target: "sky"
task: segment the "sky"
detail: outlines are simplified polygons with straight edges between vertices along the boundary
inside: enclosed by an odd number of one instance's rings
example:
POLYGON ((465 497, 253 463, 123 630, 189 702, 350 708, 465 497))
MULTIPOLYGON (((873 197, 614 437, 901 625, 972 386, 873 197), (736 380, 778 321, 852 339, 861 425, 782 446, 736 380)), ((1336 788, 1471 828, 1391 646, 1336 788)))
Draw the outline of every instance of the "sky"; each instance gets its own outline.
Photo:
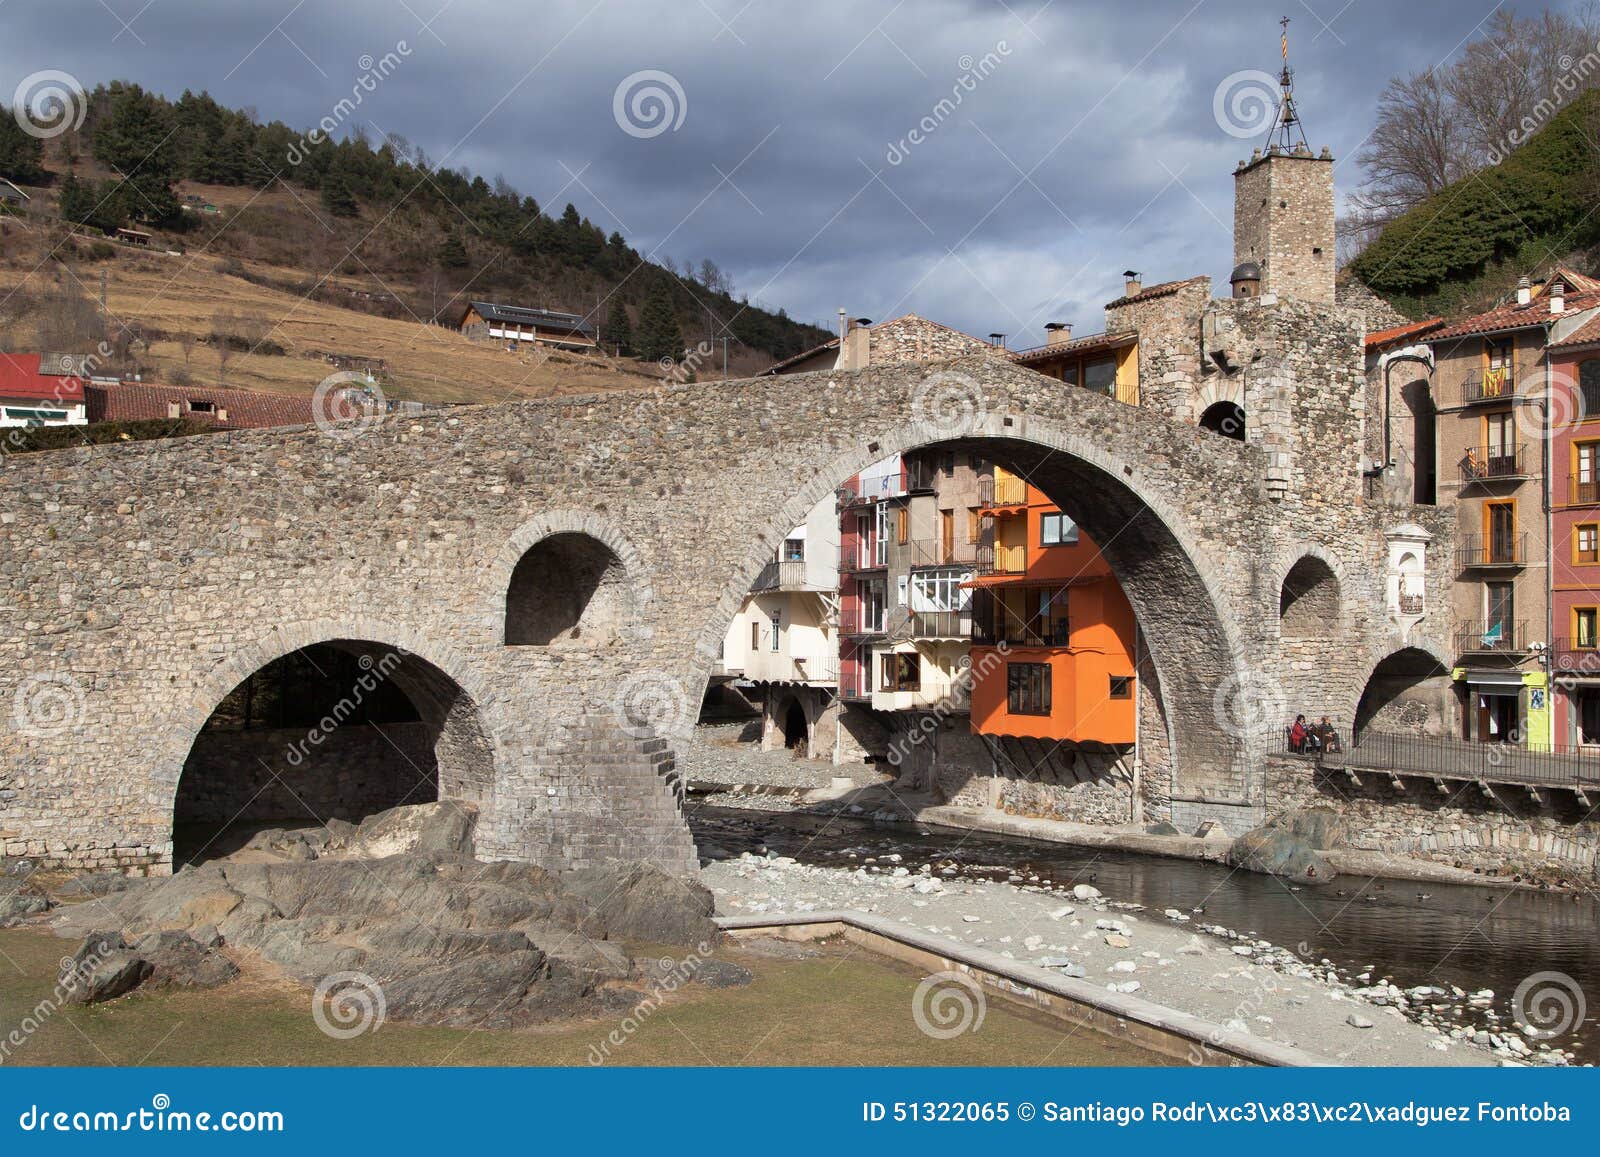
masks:
POLYGON ((1260 98, 1279 67, 1279 17, 1287 15, 1299 107, 1313 148, 1331 148, 1341 202, 1363 179, 1356 156, 1370 128, 1378 92, 1391 76, 1448 61, 1499 6, 1491 0, 1156 0, 852 0, 640 0, 500 0, 0 0, 0 96, 42 71, 64 72, 86 86, 127 79, 175 98, 188 88, 298 127, 334 117, 337 137, 360 123, 373 139, 392 132, 423 148, 434 163, 505 179, 557 215, 566 202, 646 255, 717 263, 752 300, 833 327, 838 310, 880 321, 912 311, 978 335, 1002 332, 1013 349, 1041 343, 1045 322, 1071 322, 1079 334, 1101 329, 1103 303, 1120 294, 1124 269, 1142 272, 1146 283, 1207 274, 1224 287, 1231 264, 1232 168, 1264 141, 1271 111, 1260 98), (361 104, 348 116, 334 109, 358 90, 361 104))

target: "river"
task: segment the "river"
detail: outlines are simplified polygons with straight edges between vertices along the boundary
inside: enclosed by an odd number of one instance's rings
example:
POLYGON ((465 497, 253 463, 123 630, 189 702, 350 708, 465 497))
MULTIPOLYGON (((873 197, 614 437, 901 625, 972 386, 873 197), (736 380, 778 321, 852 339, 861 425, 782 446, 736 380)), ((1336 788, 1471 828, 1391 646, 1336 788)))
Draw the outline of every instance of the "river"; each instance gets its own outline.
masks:
MULTIPOLYGON (((1587 1009, 1575 1029, 1552 1038, 1550 1044, 1576 1052, 1580 1062, 1600 1063, 1600 903, 1591 895, 1344 877, 1325 887, 1308 887, 1211 863, 1043 843, 1014 837, 899 825, 873 825, 790 812, 759 812, 691 804, 689 821, 704 855, 715 858, 764 849, 811 865, 854 868, 866 857, 898 852, 912 862, 949 862, 957 875, 994 880, 1034 876, 1058 889, 1089 882, 1113 899, 1196 913, 1195 921, 1217 924, 1294 950, 1307 959, 1330 959, 1354 986, 1363 972, 1405 988, 1424 985, 1494 990, 1494 1010, 1508 1022, 1517 986, 1543 972, 1559 976, 1535 984, 1587 1009)), ((1483 1026, 1483 1011, 1454 1001, 1456 1020, 1483 1026)))

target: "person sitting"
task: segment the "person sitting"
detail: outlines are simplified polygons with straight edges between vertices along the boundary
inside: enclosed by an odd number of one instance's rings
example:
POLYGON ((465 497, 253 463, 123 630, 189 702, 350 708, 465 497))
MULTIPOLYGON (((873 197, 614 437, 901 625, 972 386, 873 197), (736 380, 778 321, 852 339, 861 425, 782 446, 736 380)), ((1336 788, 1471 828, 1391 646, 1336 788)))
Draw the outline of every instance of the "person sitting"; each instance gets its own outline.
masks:
POLYGON ((1321 746, 1321 750, 1328 752, 1339 752, 1343 750, 1337 731, 1328 716, 1324 714, 1315 729, 1321 746))
POLYGON ((1305 715, 1299 714, 1295 719, 1288 733, 1289 749, 1292 754, 1304 754, 1311 736, 1306 724, 1305 715))

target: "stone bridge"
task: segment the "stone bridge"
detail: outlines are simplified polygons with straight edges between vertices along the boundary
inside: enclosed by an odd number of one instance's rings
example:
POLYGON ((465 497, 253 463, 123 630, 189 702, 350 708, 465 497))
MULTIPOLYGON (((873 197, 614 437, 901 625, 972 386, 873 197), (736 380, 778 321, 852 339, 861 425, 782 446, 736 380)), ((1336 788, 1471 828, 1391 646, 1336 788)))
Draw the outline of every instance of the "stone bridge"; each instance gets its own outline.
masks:
MULTIPOLYGON (((981 355, 956 362, 705 384, 389 417, 370 426, 259 431, 11 457, 0 479, 0 704, 9 720, 0 770, 0 827, 7 851, 55 863, 169 869, 175 796, 203 723, 244 678, 297 648, 333 643, 376 681, 392 678, 417 705, 419 742, 434 752, 438 794, 473 799, 481 809, 480 853, 564 866, 649 855, 675 871, 693 871, 694 852, 668 772, 671 742, 690 725, 742 594, 790 528, 853 473, 890 454, 938 444, 973 451, 1031 479, 1102 547, 1136 610, 1155 675, 1174 813, 1242 826, 1264 806, 1263 753, 1289 711, 1304 703, 1350 719, 1370 671, 1402 642, 1384 610, 1385 541, 1380 517, 1360 504, 1360 379, 1280 388, 1289 429, 1317 430, 1315 445, 1241 443, 981 355)), ((336 740, 337 714, 294 744, 303 752, 336 740)))

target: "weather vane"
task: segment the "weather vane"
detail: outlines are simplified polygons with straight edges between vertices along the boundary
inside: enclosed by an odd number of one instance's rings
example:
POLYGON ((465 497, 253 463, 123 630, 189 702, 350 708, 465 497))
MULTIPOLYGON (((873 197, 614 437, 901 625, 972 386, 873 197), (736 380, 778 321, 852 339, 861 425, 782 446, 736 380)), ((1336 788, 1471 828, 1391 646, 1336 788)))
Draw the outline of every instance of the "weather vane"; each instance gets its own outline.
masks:
POLYGON ((1286 16, 1280 19, 1282 67, 1279 80, 1281 94, 1278 109, 1269 136, 1269 143, 1286 151, 1309 148, 1296 106, 1293 90, 1293 71, 1288 62, 1288 26, 1291 20, 1286 16))

